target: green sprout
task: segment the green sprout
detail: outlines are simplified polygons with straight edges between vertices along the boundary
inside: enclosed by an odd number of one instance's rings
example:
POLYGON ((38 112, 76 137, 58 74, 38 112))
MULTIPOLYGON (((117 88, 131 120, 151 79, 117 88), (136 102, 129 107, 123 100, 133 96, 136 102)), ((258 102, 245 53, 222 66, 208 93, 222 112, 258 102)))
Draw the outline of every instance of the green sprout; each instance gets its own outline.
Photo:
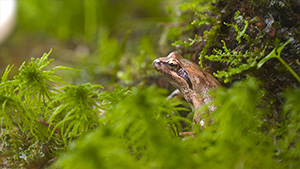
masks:
MULTIPOLYGON (((245 25, 244 28, 240 29, 239 28, 237 24, 235 22, 234 24, 226 23, 224 21, 224 24, 228 26, 232 26, 235 30, 237 34, 236 41, 237 39, 238 43, 241 43, 241 38, 243 37, 248 40, 249 40, 249 36, 246 33, 247 27, 248 29, 249 22, 246 20, 244 20, 245 25)), ((237 11, 235 14, 234 20, 235 18, 235 20, 242 19, 243 21, 243 17, 240 15, 240 11, 237 11)))

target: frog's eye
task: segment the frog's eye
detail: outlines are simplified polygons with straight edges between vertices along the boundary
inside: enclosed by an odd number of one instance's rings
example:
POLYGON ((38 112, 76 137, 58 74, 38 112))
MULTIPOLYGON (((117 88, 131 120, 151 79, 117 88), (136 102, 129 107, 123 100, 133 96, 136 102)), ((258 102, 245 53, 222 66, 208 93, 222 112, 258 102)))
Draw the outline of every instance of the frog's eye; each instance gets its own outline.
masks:
POLYGON ((169 68, 173 70, 177 70, 179 66, 178 62, 176 62, 176 61, 172 59, 173 60, 171 60, 168 62, 169 68))

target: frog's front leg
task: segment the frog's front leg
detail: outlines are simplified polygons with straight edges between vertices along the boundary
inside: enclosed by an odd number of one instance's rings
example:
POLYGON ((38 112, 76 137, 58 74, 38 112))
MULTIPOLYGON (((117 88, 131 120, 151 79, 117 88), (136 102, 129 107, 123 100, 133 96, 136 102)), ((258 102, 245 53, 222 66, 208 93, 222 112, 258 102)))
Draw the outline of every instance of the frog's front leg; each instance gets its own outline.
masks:
POLYGON ((179 90, 177 89, 173 91, 167 98, 169 100, 175 97, 176 97, 180 99, 184 98, 183 97, 183 96, 179 90))
MULTIPOLYGON (((193 124, 196 125, 200 125, 201 130, 202 129, 205 128, 205 127, 210 125, 212 121, 212 119, 208 118, 211 116, 207 116, 216 110, 216 106, 214 105, 212 105, 211 101, 213 100, 212 96, 208 96, 204 98, 200 97, 199 97, 201 100, 201 102, 203 104, 198 104, 197 107, 195 105, 195 111, 193 119, 193 124)), ((199 101, 197 102, 199 103, 199 101)))

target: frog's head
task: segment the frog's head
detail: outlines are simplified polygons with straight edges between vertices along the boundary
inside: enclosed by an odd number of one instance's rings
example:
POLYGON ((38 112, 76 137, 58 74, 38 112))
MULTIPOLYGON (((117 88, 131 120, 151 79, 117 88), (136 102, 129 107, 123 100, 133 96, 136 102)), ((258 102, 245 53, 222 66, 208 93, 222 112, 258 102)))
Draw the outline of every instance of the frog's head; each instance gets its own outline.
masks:
POLYGON ((182 91, 187 90, 192 90, 193 86, 190 79, 189 73, 185 70, 185 66, 181 62, 183 59, 180 54, 176 52, 172 52, 166 57, 162 57, 154 60, 153 63, 153 67, 159 72, 165 76, 171 84, 182 92, 182 91))

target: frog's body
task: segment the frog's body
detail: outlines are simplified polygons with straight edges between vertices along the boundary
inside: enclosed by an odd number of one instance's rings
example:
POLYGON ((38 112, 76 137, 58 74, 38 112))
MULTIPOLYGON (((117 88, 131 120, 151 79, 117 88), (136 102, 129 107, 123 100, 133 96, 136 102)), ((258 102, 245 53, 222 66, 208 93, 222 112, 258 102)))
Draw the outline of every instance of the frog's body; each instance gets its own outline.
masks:
MULTIPOLYGON (((178 89, 183 95, 185 99, 193 105, 196 110, 203 105, 208 103, 213 99, 208 93, 209 90, 218 86, 221 86, 217 79, 215 79, 212 75, 201 69, 198 65, 191 61, 183 58, 180 54, 176 52, 172 52, 166 57, 162 57, 154 60, 153 66, 156 70, 164 75, 172 85, 178 89)), ((199 123, 201 114, 195 114, 194 119, 194 123, 199 123)), ((214 106, 210 106, 209 109, 210 112, 216 108, 214 106)))

